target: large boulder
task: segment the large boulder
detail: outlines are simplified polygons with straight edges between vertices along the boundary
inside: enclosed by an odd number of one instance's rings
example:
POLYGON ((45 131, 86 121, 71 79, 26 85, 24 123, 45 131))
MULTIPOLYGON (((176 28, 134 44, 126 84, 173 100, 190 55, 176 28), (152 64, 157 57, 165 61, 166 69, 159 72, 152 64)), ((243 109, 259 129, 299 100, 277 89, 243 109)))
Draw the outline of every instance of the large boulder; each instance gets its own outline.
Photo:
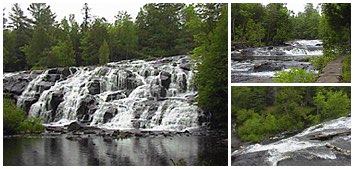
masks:
POLYGON ((79 107, 77 111, 77 119, 82 121, 83 122, 91 122, 92 120, 92 119, 91 115, 97 110, 97 106, 98 104, 96 100, 93 96, 89 95, 88 96, 81 100, 79 107))
POLYGON ((106 123, 110 121, 118 112, 118 110, 116 108, 112 107, 108 109, 104 114, 103 119, 103 123, 106 123))
POLYGON ((255 72, 270 71, 278 71, 283 69, 283 66, 281 65, 277 65, 276 63, 266 62, 264 63, 254 65, 254 70, 255 72))
POLYGON ((38 98, 29 98, 25 100, 23 105, 23 109, 25 112, 29 112, 30 109, 32 105, 38 101, 38 98))
POLYGON ((150 88, 150 93, 152 96, 153 97, 157 99, 159 99, 165 97, 166 97, 167 93, 166 89, 163 86, 159 85, 154 84, 156 85, 151 85, 150 88))
POLYGON ((7 93, 7 95, 12 97, 12 98, 17 100, 18 96, 20 96, 27 87, 30 82, 31 81, 38 76, 38 74, 26 72, 22 72, 11 76, 5 76, 3 79, 3 92, 4 94, 7 93))
POLYGON ((71 123, 67 126, 67 131, 70 132, 74 132, 79 130, 85 127, 84 126, 82 123, 81 123, 77 121, 75 121, 71 123))
POLYGON ((160 77, 161 85, 167 89, 168 89, 171 82, 171 74, 167 72, 163 71, 160 73, 160 77))
POLYGON ((111 93, 107 95, 106 102, 113 101, 113 100, 117 100, 121 99, 126 98, 126 95, 119 91, 116 92, 112 93, 111 93))
POLYGON ((184 63, 179 66, 179 67, 184 70, 189 71, 191 70, 191 66, 190 63, 184 63))
POLYGON ((62 91, 58 91, 53 93, 52 92, 50 103, 49 102, 51 109, 51 114, 50 121, 54 121, 55 119, 57 109, 60 103, 64 101, 63 96, 63 95, 62 91))
POLYGON ((100 93, 100 81, 97 79, 93 80, 93 81, 89 83, 88 88, 89 92, 91 95, 95 95, 100 93))

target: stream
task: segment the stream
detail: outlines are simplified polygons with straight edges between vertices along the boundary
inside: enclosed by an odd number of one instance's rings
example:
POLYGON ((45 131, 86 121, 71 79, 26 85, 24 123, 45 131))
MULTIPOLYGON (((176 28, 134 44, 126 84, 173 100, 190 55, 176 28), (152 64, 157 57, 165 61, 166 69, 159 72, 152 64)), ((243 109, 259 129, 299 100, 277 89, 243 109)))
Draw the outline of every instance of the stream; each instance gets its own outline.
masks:
POLYGON ((293 41, 285 42, 286 46, 279 46, 257 47, 241 49, 236 50, 232 51, 231 72, 231 79, 232 83, 271 83, 276 71, 280 71, 283 70, 287 71, 291 68, 301 68, 307 71, 313 71, 318 74, 318 71, 307 61, 311 58, 323 55, 323 49, 321 40, 295 40, 293 41))

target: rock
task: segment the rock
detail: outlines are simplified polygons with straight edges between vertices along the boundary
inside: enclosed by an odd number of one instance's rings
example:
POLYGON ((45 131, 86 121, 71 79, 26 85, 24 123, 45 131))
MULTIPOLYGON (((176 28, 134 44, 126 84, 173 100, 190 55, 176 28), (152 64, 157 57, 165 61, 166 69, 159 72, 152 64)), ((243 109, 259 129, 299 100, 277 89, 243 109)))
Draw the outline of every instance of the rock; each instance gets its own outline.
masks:
POLYGON ((184 70, 188 71, 192 70, 191 69, 190 63, 184 63, 179 66, 179 67, 184 70))
POLYGON ((52 93, 50 103, 49 103, 51 107, 52 111, 51 116, 49 120, 50 122, 55 120, 56 112, 59 105, 62 101, 64 101, 63 97, 63 93, 60 91, 56 91, 58 92, 52 93))
POLYGON ((267 46, 267 50, 273 50, 275 48, 272 46, 268 47, 267 46))
POLYGON ((171 82, 171 74, 167 72, 163 71, 160 73, 160 78, 161 84, 164 88, 165 86, 165 89, 168 89, 171 82))
POLYGON ((21 72, 21 73, 13 75, 14 76, 5 77, 3 80, 3 93, 9 93, 9 94, 13 99, 17 99, 23 92, 27 87, 30 81, 31 81, 39 75, 35 74, 31 74, 27 72, 21 72))
POLYGON ((49 74, 47 75, 45 80, 49 82, 55 82, 60 80, 61 79, 61 75, 59 74, 49 74))
POLYGON ((62 79, 66 78, 67 77, 72 74, 71 70, 68 68, 57 68, 57 73, 62 75, 62 79))
POLYGON ((165 88, 163 86, 159 85, 152 85, 150 88, 150 92, 152 96, 156 99, 158 99, 162 97, 166 97, 167 92, 165 88))
POLYGON ((121 99, 126 98, 126 95, 120 92, 120 91, 116 91, 118 92, 108 94, 106 100, 106 102, 113 101, 113 100, 117 100, 121 99))
POLYGON ((116 108, 112 107, 108 109, 104 114, 103 118, 103 122, 106 123, 110 121, 118 112, 118 110, 116 108))
POLYGON ((41 81, 41 83, 40 81, 36 87, 36 91, 41 94, 42 92, 51 88, 52 85, 53 87, 54 83, 52 82, 41 81))
POLYGON ((70 132, 74 132, 79 130, 85 127, 84 126, 84 125, 77 121, 73 121, 75 122, 70 123, 67 128, 67 131, 70 132))
POLYGON ((23 108, 26 113, 28 113, 32 105, 38 101, 38 98, 29 98, 24 101, 24 105, 23 108))
POLYGON ((93 80, 92 82, 90 82, 88 86, 89 94, 94 95, 99 94, 100 92, 100 81, 97 79, 93 80))
POLYGON ((77 111, 77 119, 80 120, 87 122, 91 122, 92 120, 91 115, 96 111, 97 107, 97 102, 93 96, 89 95, 87 97, 81 100, 80 105, 77 111))
POLYGON ((276 63, 267 62, 263 63, 254 65, 254 70, 255 72, 270 71, 277 71, 282 70, 283 66, 275 64, 276 63))

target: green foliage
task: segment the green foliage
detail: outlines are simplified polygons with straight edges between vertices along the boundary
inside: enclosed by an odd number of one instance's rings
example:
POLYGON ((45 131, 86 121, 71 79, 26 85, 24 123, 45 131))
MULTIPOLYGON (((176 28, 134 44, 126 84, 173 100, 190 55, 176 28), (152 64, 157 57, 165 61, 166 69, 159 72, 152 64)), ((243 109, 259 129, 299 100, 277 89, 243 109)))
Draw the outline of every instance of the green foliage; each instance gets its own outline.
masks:
POLYGON ((316 74, 315 73, 311 71, 307 71, 301 68, 290 68, 290 71, 284 71, 286 70, 278 71, 275 74, 275 78, 273 78, 273 81, 279 83, 310 83, 315 81, 316 74))
POLYGON ((194 49, 194 58, 198 64, 197 70, 198 70, 195 80, 199 93, 198 102, 198 106, 207 111, 211 112, 213 115, 213 125, 221 125, 228 126, 220 122, 227 122, 227 82, 228 84, 227 75, 227 63, 228 65, 227 50, 228 47, 227 42, 227 5, 213 4, 210 6, 204 6, 206 14, 209 18, 219 18, 212 21, 207 20, 202 27, 210 28, 208 27, 214 28, 209 31, 206 29, 203 30, 208 32, 201 32, 198 38, 200 46, 194 49), (221 12, 212 15, 206 12, 212 12, 218 11, 221 12), (207 37, 203 36, 207 34, 207 37))
POLYGON ((67 36, 63 41, 59 41, 58 44, 51 49, 51 54, 52 58, 48 60, 50 63, 47 62, 47 64, 45 64, 49 67, 54 67, 58 66, 63 67, 74 66, 75 64, 75 53, 72 42, 69 36, 67 36))
POLYGON ((343 61, 343 68, 342 73, 343 81, 347 83, 350 83, 351 81, 351 57, 348 55, 343 61))
MULTIPOLYGON (((82 8, 83 16, 83 20, 80 24, 75 21, 75 16, 71 14, 68 18, 64 17, 59 23, 55 21, 56 14, 52 12, 50 6, 45 3, 32 3, 27 9, 33 19, 29 19, 21 9, 19 5, 15 3, 12 8, 9 17, 9 23, 5 26, 3 31, 4 37, 4 65, 5 71, 15 71, 40 67, 44 67, 96 65, 100 63, 100 54, 99 50, 106 39, 109 50, 109 61, 119 61, 124 59, 153 58, 185 54, 192 54, 193 49, 201 45, 201 41, 209 41, 209 33, 213 31, 219 17, 220 10, 214 7, 221 4, 193 4, 187 5, 180 3, 153 3, 147 4, 143 7, 134 21, 128 13, 124 11, 119 11, 115 18, 114 23, 107 23, 106 19, 98 17, 93 18, 90 12, 92 10, 86 2, 82 8)), ((250 34, 253 41, 255 37, 250 34)), ((8 21, 5 17, 3 21, 8 21)))
POLYGON ((12 100, 8 99, 5 98, 3 101, 3 127, 4 135, 16 134, 17 133, 20 131, 20 127, 19 129, 20 124, 25 118, 25 114, 23 111, 16 107, 16 106, 12 100))
POLYGON ((4 135, 8 135, 17 134, 23 131, 26 132, 40 132, 44 131, 44 126, 41 124, 42 120, 38 118, 30 117, 26 117, 25 113, 22 109, 17 108, 13 100, 5 98, 3 100, 3 127, 4 135))
POLYGON ((109 62, 109 48, 107 43, 106 40, 104 40, 102 45, 101 46, 99 50, 99 61, 100 65, 103 65, 109 62))
POLYGON ((83 61, 85 65, 95 65, 99 63, 99 50, 104 41, 107 37, 108 36, 107 29, 107 23, 105 23, 105 19, 101 18, 96 18, 92 26, 87 32, 85 32, 84 36, 81 42, 82 46, 81 47, 82 51, 81 58, 83 61))
POLYGON ((350 114, 350 99, 346 94, 341 91, 337 92, 327 91, 323 92, 318 92, 316 96, 314 98, 314 103, 317 108, 317 111, 321 114, 321 118, 324 119, 332 119, 336 118, 350 114))
POLYGON ((27 119, 26 119, 20 123, 19 128, 20 130, 25 132, 28 133, 34 133, 43 132, 45 128, 41 123, 43 122, 43 119, 31 117, 27 117, 27 119))
POLYGON ((305 7, 305 11, 303 12, 299 12, 294 18, 294 29, 296 36, 296 38, 301 39, 319 39, 320 37, 319 25, 320 23, 321 17, 319 13, 314 7, 312 3, 308 3, 305 7))
POLYGON ((273 136, 278 133, 286 131, 299 130, 303 129, 306 127, 325 121, 343 116, 347 116, 350 112, 350 87, 324 87, 319 87, 232 87, 232 106, 233 118, 237 124, 239 137, 244 141, 250 141, 257 142, 268 136, 273 136), (242 96, 253 95, 255 92, 262 93, 259 97, 274 100, 273 102, 266 102, 260 107, 258 111, 255 111, 254 106, 250 106, 254 99, 253 97, 244 97, 242 96))
POLYGON ((331 54, 333 55, 328 54, 327 55, 321 56, 316 57, 311 60, 310 61, 311 65, 315 67, 317 69, 321 71, 326 65, 335 59, 335 55, 331 54))

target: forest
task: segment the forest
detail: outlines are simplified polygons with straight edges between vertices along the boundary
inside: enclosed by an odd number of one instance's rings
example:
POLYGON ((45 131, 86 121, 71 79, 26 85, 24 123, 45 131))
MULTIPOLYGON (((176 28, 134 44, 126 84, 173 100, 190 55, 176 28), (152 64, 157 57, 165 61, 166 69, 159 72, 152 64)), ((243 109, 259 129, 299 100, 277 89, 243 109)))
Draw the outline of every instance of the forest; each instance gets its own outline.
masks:
POLYGON ((258 3, 233 3, 231 11, 232 17, 231 29, 232 39, 232 43, 234 47, 239 48, 265 46, 274 46, 285 45, 284 43, 291 40, 300 39, 304 39, 308 40, 319 39, 323 41, 324 52, 323 56, 314 58, 310 60, 311 65, 315 66, 320 71, 331 61, 340 56, 347 56, 344 61, 343 82, 350 82, 350 59, 351 15, 351 3, 323 3, 316 6, 310 3, 306 4, 304 12, 295 13, 287 8, 285 3, 270 3, 266 5, 258 3))
POLYGON ((117 11, 114 23, 108 23, 104 17, 92 16, 89 4, 85 3, 82 8, 83 23, 79 23, 75 20, 76 16, 71 14, 63 18, 58 22, 54 11, 45 3, 32 3, 27 9, 31 16, 26 16, 20 4, 14 3, 11 8, 8 18, 3 17, 3 50, 4 72, 27 70, 45 69, 55 67, 102 65, 111 62, 129 59, 149 59, 180 55, 191 55, 197 72, 194 82, 198 89, 199 93, 198 101, 199 107, 213 114, 212 124, 227 129, 227 61, 228 37, 227 4, 221 4, 217 3, 209 4, 153 3, 145 4, 140 10, 135 20, 125 11, 117 11))
POLYGON ((340 117, 350 115, 351 94, 350 93, 352 88, 343 86, 339 87, 329 86, 325 87, 321 86, 307 86, 309 87, 291 86, 281 87, 232 87, 232 94, 231 98, 232 106, 232 120, 235 124, 236 122, 237 132, 242 141, 251 141, 256 142, 260 141, 265 137, 269 137, 285 131, 298 131, 310 126, 326 121, 340 117))

